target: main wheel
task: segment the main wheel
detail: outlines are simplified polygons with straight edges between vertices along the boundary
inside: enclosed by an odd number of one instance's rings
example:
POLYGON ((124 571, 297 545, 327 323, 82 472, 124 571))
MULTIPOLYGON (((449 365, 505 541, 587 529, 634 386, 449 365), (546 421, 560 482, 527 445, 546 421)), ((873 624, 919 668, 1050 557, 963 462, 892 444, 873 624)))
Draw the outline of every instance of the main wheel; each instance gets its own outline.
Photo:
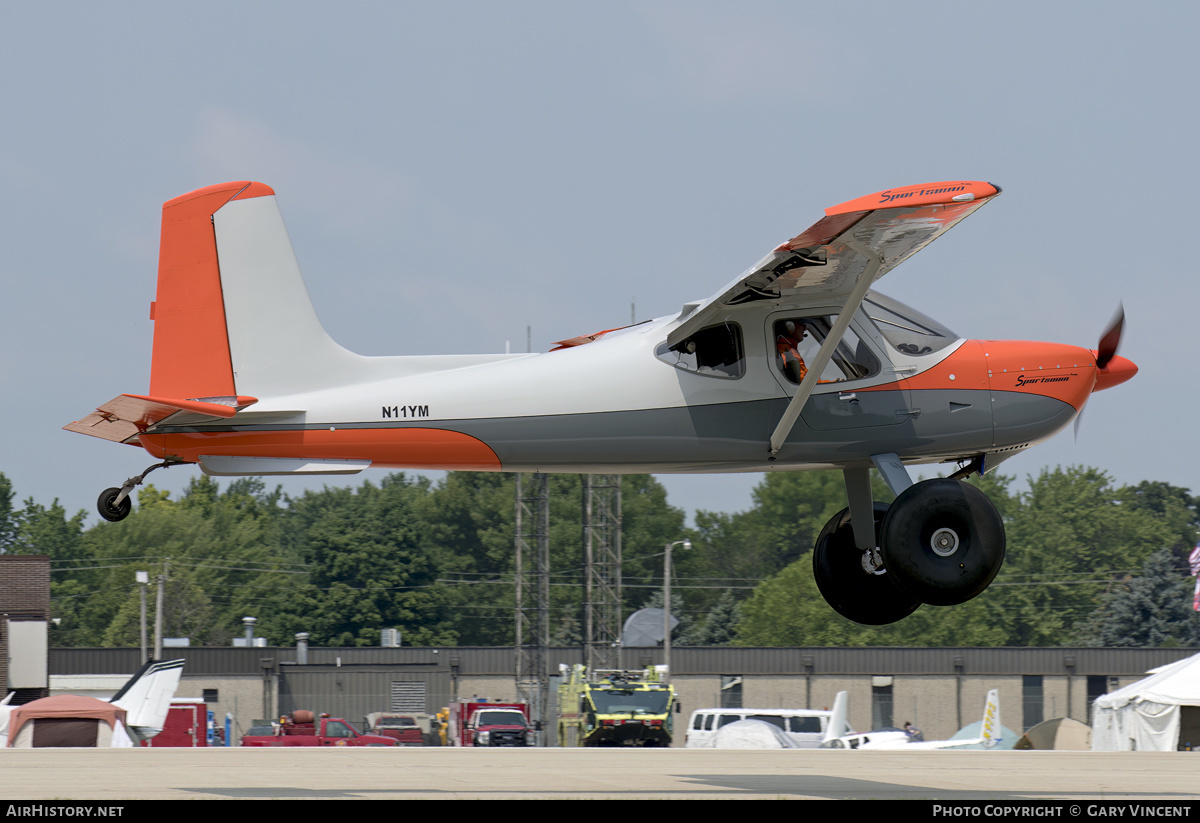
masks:
MULTIPOLYGON (((901 590, 892 582, 888 573, 874 570, 865 562, 864 551, 856 547, 848 507, 835 515, 826 525, 817 539, 813 552, 814 575, 820 592, 830 606, 842 616, 861 624, 882 625, 895 622, 909 615, 920 606, 920 602, 901 590)), ((878 540, 881 525, 889 509, 886 503, 874 503, 875 532, 878 540)))
POLYGON ((104 490, 100 495, 97 502, 98 513, 105 519, 112 522, 122 521, 130 514, 132 507, 131 499, 127 496, 118 504, 113 504, 122 489, 114 487, 104 490))
POLYGON ((900 494, 892 504, 882 526, 880 545, 884 563, 897 586, 921 602, 942 606, 961 604, 977 596, 993 581, 1003 562, 1005 550, 1004 526, 998 511, 985 494, 974 486, 952 479, 942 478, 916 483, 900 494))

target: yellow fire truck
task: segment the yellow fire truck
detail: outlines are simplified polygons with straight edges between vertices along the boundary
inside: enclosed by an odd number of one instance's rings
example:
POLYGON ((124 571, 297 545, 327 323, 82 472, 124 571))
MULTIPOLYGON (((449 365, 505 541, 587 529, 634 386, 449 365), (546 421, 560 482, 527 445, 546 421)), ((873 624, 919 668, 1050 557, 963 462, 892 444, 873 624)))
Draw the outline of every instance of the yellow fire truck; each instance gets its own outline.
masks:
POLYGON ((650 667, 641 671, 609 670, 598 669, 589 673, 584 665, 577 664, 573 666, 559 665, 563 680, 559 688, 559 745, 566 747, 628 746, 665 747, 671 744, 674 714, 680 711, 672 686, 664 680, 665 667, 650 667))

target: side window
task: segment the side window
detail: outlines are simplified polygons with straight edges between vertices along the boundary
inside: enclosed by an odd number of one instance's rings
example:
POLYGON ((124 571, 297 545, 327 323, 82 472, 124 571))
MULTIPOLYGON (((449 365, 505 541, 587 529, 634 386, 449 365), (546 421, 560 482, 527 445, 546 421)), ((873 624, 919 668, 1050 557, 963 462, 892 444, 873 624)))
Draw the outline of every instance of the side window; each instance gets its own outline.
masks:
MULTIPOLYGON (((808 363, 813 362, 820 347, 837 319, 837 315, 785 317, 775 320, 772 326, 772 342, 776 368, 790 383, 799 384, 808 373, 808 363)), ((879 372, 879 360, 851 328, 847 328, 833 355, 817 380, 821 383, 827 383, 858 379, 879 372)))
POLYGON ((791 731, 799 733, 820 733, 823 731, 821 722, 819 717, 791 717, 791 731))
POLYGON ((744 347, 740 327, 734 323, 723 323, 702 329, 672 348, 663 343, 656 350, 656 357, 680 369, 703 375, 726 378, 739 378, 744 374, 745 366, 744 347))
POLYGON ((784 731, 787 719, 783 717, 775 715, 753 715, 748 718, 768 723, 784 731))
POLYGON ((335 721, 327 721, 325 728, 325 736, 336 738, 348 738, 354 736, 353 732, 343 723, 335 721))

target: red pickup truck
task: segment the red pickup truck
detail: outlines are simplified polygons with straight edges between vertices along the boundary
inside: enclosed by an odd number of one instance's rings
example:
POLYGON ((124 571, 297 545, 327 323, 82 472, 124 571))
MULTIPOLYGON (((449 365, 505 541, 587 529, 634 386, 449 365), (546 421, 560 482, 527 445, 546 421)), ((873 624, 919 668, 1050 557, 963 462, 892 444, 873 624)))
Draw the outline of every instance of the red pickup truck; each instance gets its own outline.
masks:
POLYGON ((432 718, 426 713, 410 713, 406 714, 382 712, 374 712, 365 716, 365 730, 369 733, 392 738, 402 746, 413 746, 436 745, 436 737, 432 732, 432 718))
POLYGON ((247 747, 330 746, 397 746, 398 742, 391 738, 381 736, 360 734, 349 722, 323 714, 316 719, 311 711, 298 710, 283 718, 272 735, 248 735, 242 738, 241 745, 247 747))

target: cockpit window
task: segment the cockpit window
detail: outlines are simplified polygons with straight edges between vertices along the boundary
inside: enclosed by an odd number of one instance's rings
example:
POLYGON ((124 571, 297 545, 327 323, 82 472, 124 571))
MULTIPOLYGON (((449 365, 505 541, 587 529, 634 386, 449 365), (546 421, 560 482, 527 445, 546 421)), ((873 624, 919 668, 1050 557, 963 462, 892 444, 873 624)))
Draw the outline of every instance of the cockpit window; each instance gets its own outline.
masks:
POLYGON ((898 301, 876 292, 870 292, 863 304, 863 309, 874 322, 889 344, 902 353, 914 356, 918 356, 939 351, 958 339, 958 335, 932 319, 898 301))
MULTIPOLYGON (((776 319, 772 325, 773 343, 776 367, 790 383, 799 384, 808 373, 808 364, 814 362, 817 353, 838 315, 822 316, 798 316, 776 319)), ((858 379, 877 373, 880 368, 879 359, 851 328, 847 328, 818 381, 824 383, 858 379)))
POLYGON ((745 356, 741 330, 737 324, 727 322, 699 330, 690 337, 671 348, 665 342, 656 348, 656 356, 661 360, 681 369, 703 375, 725 378, 741 378, 745 369, 745 356))

